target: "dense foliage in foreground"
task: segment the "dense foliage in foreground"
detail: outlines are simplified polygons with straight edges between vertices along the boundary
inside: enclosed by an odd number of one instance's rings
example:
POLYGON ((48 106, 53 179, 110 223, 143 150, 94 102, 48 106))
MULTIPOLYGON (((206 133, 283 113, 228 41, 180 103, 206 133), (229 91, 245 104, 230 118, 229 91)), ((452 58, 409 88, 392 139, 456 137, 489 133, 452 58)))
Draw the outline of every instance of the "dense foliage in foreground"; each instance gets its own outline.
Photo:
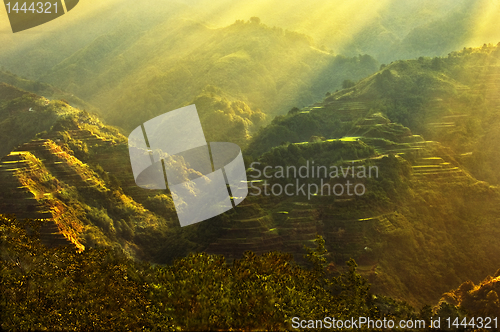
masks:
MULTIPOLYGON (((301 267, 287 254, 273 252, 259 256, 247 251, 242 259, 227 264, 222 256, 194 254, 176 261, 170 266, 153 266, 128 259, 120 253, 105 249, 90 249, 79 254, 68 248, 47 248, 39 243, 37 231, 40 221, 19 221, 11 217, 0 217, 1 257, 0 318, 2 330, 108 330, 112 331, 135 330, 221 330, 234 329, 257 330, 277 330, 290 329, 293 316, 308 319, 367 317, 374 319, 427 319, 431 316, 430 307, 425 307, 418 315, 407 304, 370 294, 368 282, 356 272, 356 263, 352 260, 348 262, 348 271, 333 274, 335 268, 327 263, 328 254, 324 247, 324 240, 318 236, 315 250, 307 249, 308 267, 301 267)), ((436 313, 459 314, 457 307, 447 304, 436 313)))

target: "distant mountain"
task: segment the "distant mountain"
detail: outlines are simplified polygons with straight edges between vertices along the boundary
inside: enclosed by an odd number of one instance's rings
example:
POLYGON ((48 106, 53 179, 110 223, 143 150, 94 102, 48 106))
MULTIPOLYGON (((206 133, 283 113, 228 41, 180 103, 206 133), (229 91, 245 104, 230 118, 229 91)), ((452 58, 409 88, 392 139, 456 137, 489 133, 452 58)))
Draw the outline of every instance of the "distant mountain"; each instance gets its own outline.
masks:
POLYGON ((15 87, 44 97, 50 100, 63 100, 67 103, 71 104, 72 106, 94 112, 100 112, 97 108, 89 104, 75 96, 49 84, 31 80, 20 77, 10 72, 0 70, 0 82, 6 83, 15 87))
POLYGON ((467 169, 480 179, 495 184, 499 184, 498 169, 498 111, 500 107, 500 45, 485 45, 480 48, 467 48, 444 57, 427 58, 423 57, 414 60, 398 61, 388 66, 384 66, 379 72, 360 81, 355 85, 326 97, 322 103, 317 103, 303 109, 295 109, 285 116, 277 118, 252 141, 248 153, 258 156, 273 146, 277 146, 283 142, 297 142, 306 141, 313 135, 334 138, 356 134, 355 126, 365 114, 381 113, 393 122, 403 124, 416 134, 422 135, 427 139, 439 141, 453 150, 457 157, 467 169))
MULTIPOLYGON (((354 258, 359 264, 358 271, 372 282, 374 292, 418 305, 435 303, 443 293, 469 279, 478 282, 500 265, 499 231, 496 226, 500 192, 497 187, 476 179, 480 176, 470 162, 485 139, 493 135, 499 107, 495 72, 500 47, 487 46, 453 53, 449 57, 396 62, 357 83, 345 82, 345 88, 308 107, 291 109, 287 115, 277 117, 267 127, 255 132, 245 153, 252 193, 234 210, 205 222, 180 229, 168 191, 149 191, 137 188, 131 173, 125 137, 117 130, 102 123, 96 116, 77 110, 62 102, 50 102, 5 84, 1 112, 11 112, 13 116, 28 115, 20 123, 30 124, 30 113, 53 114, 53 119, 43 127, 46 131, 33 140, 29 134, 12 144, 21 144, 0 160, 1 213, 16 213, 20 217, 43 218, 46 224, 42 230, 42 242, 49 245, 70 242, 81 249, 96 246, 118 246, 133 257, 161 263, 194 251, 222 254, 230 261, 250 250, 254 252, 286 251, 302 262, 303 245, 311 246, 317 234, 323 235, 333 263, 331 269, 343 272, 347 259, 354 258), (297 168, 311 166, 313 161, 319 166, 338 168, 338 177, 301 176, 285 176, 277 166, 297 168), (319 189, 344 187, 344 192, 324 195, 314 191, 314 186, 319 189), (295 185, 292 196, 279 193, 279 187, 295 185), (372 176, 363 176, 362 167, 378 169, 372 176), (356 185, 358 196, 346 190, 350 183, 356 185), (296 181, 303 181, 306 191, 302 194, 296 181), (352 166, 361 172, 351 173, 352 166)), ((245 132, 262 119, 262 114, 214 87, 208 87, 193 99, 200 107, 200 115, 206 122, 219 114, 228 128, 243 128, 245 132)), ((215 122, 211 137, 246 140, 230 131, 217 130, 215 122)))
MULTIPOLYGON (((59 59, 49 67, 42 63, 32 72, 21 66, 22 62, 37 64, 29 52, 19 53, 17 49, 0 52, 0 63, 7 69, 39 81, 46 82, 82 99, 101 109, 109 122, 129 130, 157 115, 188 104, 208 86, 213 86, 223 90, 225 95, 234 101, 238 100, 247 104, 251 109, 272 115, 285 113, 294 106, 303 107, 323 97, 325 93, 340 88, 344 79, 357 80, 377 71, 379 63, 368 55, 351 57, 336 56, 317 48, 311 38, 305 35, 264 25, 256 18, 249 22, 239 21, 223 28, 215 29, 195 21, 175 18, 174 11, 162 22, 153 19, 147 24, 140 24, 140 17, 133 15, 121 5, 117 10, 125 17, 131 16, 131 20, 125 24, 121 22, 93 40, 81 39, 81 46, 72 45, 73 53, 67 54, 68 50, 62 50, 49 60, 59 59)), ((48 43, 32 44, 43 53, 58 52, 58 45, 47 36, 48 43)))
POLYGON ((160 4, 127 0, 102 3, 90 0, 67 18, 62 18, 40 29, 40 34, 3 35, 0 62, 6 69, 30 79, 49 83, 101 109, 107 120, 129 130, 153 116, 188 104, 209 85, 222 89, 231 100, 244 102, 252 109, 271 115, 284 114, 293 107, 304 107, 323 97, 325 93, 340 89, 344 80, 356 81, 376 71, 380 63, 422 56, 446 55, 454 49, 496 41, 495 24, 490 15, 499 9, 482 0, 477 2, 438 0, 372 2, 373 6, 357 6, 351 3, 315 1, 306 5, 297 1, 280 1, 271 5, 260 0, 251 6, 244 6, 232 1, 220 0, 209 3, 205 1, 172 1, 160 4), (251 23, 239 21, 252 16, 251 23), (274 6, 279 7, 279 11, 267 10, 274 6))
POLYGON ((392 1, 378 10, 378 15, 373 15, 370 22, 365 24, 343 45, 341 53, 347 55, 366 53, 373 56, 382 63, 389 63, 396 60, 414 59, 420 56, 444 56, 453 51, 464 47, 479 46, 485 43, 497 42, 500 38, 500 34, 495 33, 494 22, 488 22, 487 31, 479 31, 477 21, 481 20, 481 17, 489 15, 489 11, 496 11, 492 8, 484 9, 488 1, 455 1, 441 0, 437 1, 422 0, 418 1, 392 1))
POLYGON ((177 1, 170 1, 164 6, 158 6, 158 2, 144 1, 140 3, 133 0, 111 0, 104 2, 97 0, 89 0, 79 3, 78 7, 68 15, 33 29, 13 35, 7 19, 0 22, 1 40, 2 47, 0 51, 0 65, 6 69, 33 80, 38 80, 56 65, 79 50, 85 47, 101 36, 121 32, 130 40, 136 39, 146 31, 160 23, 176 17, 181 12, 185 11, 188 6, 177 1))
MULTIPOLYGON (((66 58, 86 47, 97 38, 107 35, 115 36, 112 44, 128 39, 130 43, 158 25, 182 19, 187 19, 202 23, 212 28, 219 28, 227 26, 238 20, 258 17, 269 26, 275 26, 311 36, 319 46, 336 54, 352 57, 361 54, 369 54, 384 64, 399 59, 409 59, 421 56, 443 56, 452 50, 495 42, 500 38, 497 20, 499 5, 487 0, 470 1, 436 0, 414 0, 365 1, 361 7, 357 2, 313 0, 306 3, 296 0, 284 0, 274 1, 260 0, 245 4, 232 0, 197 1, 173 0, 166 2, 119 0, 102 1, 88 0, 68 16, 38 28, 35 34, 28 33, 12 35, 7 21, 0 23, 0 31, 4 31, 0 53, 0 62, 9 70, 32 79, 39 79, 66 58), (118 36, 113 32, 119 32, 122 36, 118 36)), ((170 26, 175 30, 175 24, 170 26)))
POLYGON ((380 112, 387 115, 391 120, 407 126, 415 133, 424 135, 428 139, 440 141, 453 150, 459 160, 478 178, 494 184, 500 184, 499 170, 498 135, 500 100, 500 43, 496 45, 485 45, 480 48, 465 48, 461 51, 451 53, 446 57, 426 58, 422 57, 416 60, 395 62, 377 73, 359 82, 356 86, 329 97, 324 101, 334 103, 339 101, 360 100, 367 101, 374 112, 380 112))
POLYGON ((315 48, 310 38, 304 35, 267 26, 256 21, 248 22, 239 21, 225 28, 211 29, 199 23, 179 20, 158 25, 136 39, 131 39, 128 34, 119 31, 101 37, 52 68, 41 80, 61 87, 106 111, 106 117, 110 122, 128 129, 133 128, 154 116, 188 104, 209 85, 220 88, 234 100, 240 100, 255 110, 260 109, 263 113, 274 115, 283 113, 295 106, 303 107, 324 96, 326 92, 339 88, 345 79, 357 80, 378 70, 378 63, 368 55, 351 58, 333 55, 315 48))

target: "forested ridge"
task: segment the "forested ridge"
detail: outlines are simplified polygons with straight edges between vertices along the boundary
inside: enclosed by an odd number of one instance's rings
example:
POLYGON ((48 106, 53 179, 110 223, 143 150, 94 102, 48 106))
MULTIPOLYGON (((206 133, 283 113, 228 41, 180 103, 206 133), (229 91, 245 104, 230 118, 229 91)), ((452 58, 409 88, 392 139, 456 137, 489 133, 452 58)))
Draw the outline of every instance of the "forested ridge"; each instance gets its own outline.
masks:
MULTIPOLYGON (((1 328, 6 331, 31 330, 90 330, 109 331, 132 330, 155 331, 184 330, 290 330, 293 316, 308 320, 322 320, 326 317, 348 320, 352 317, 368 317, 372 319, 403 320, 455 317, 462 317, 466 314, 494 315, 498 313, 498 298, 492 289, 485 300, 475 306, 442 304, 432 309, 428 306, 418 311, 405 303, 372 294, 368 282, 356 272, 357 264, 352 260, 348 261, 349 271, 340 274, 333 269, 322 238, 316 238, 316 248, 305 250, 308 267, 297 265, 289 254, 276 252, 260 255, 248 252, 240 259, 228 265, 222 256, 197 253, 177 260, 171 265, 162 266, 132 261, 119 252, 103 248, 97 248, 78 253, 69 248, 47 248, 40 243, 38 236, 39 221, 19 221, 12 217, 0 216, 2 278, 1 283, 1 328)), ((467 286, 472 296, 479 297, 477 287, 467 286)), ((383 330, 363 328, 359 331, 383 330)), ((465 285, 460 290, 467 293, 465 285)), ((484 282, 491 284, 492 278, 484 282)))
MULTIPOLYGON (((209 12, 184 19, 180 13, 191 5, 179 1, 170 15, 164 6, 146 21, 149 11, 121 3, 110 20, 116 28, 87 17, 81 22, 95 22, 87 37, 78 37, 62 49, 54 36, 27 39, 23 53, 7 45, 0 55, 0 101, 0 199, 1 265, 0 328, 7 330, 290 330, 293 316, 308 319, 365 317, 395 320, 500 316, 498 289, 500 259, 498 217, 499 207, 500 43, 460 49, 475 37, 468 24, 476 18, 476 5, 457 1, 445 14, 446 1, 425 1, 437 9, 428 18, 420 6, 402 8, 394 2, 366 25, 360 25, 341 38, 316 26, 313 39, 307 32, 279 28, 258 17, 216 25, 199 19, 209 12), (130 166, 126 133, 159 114, 191 103, 197 107, 207 141, 234 142, 242 148, 250 183, 261 195, 250 195, 237 208, 199 224, 180 228, 170 190, 144 190, 136 186, 130 166), (355 178, 364 189, 363 195, 338 194, 286 195, 262 194, 274 185, 294 185, 298 178, 280 176, 279 167, 309 167, 312 162, 327 168, 375 168, 377 176, 355 178), (35 59, 19 70, 26 78, 8 72, 33 55, 28 46, 38 46, 42 54, 59 53, 43 64, 35 59)), ((309 179, 308 185, 345 185, 349 177, 309 179)), ((295 16, 285 27, 301 27, 302 20, 295 16)), ((190 164, 174 164, 188 174, 194 174, 190 164)))

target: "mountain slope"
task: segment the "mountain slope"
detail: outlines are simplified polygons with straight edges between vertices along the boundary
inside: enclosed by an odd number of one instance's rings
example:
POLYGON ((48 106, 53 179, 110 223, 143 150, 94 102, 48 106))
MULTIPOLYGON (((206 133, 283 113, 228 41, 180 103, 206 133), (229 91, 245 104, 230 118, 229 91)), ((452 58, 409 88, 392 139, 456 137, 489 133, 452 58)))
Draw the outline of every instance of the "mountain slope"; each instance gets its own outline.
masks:
MULTIPOLYGON (((381 173, 378 179, 358 179, 366 185, 366 194, 360 197, 321 197, 301 198, 271 195, 257 201, 264 211, 273 211, 275 220, 284 222, 277 229, 278 235, 292 231, 292 239, 310 240, 316 232, 324 235, 339 264, 351 256, 362 264, 361 269, 369 278, 377 292, 415 303, 432 303, 451 285, 458 286, 462 280, 472 279, 477 283, 498 264, 498 188, 478 179, 497 184, 495 176, 487 177, 488 165, 493 165, 498 155, 493 137, 497 132, 500 104, 497 72, 500 46, 490 46, 451 53, 449 57, 395 62, 351 87, 340 91, 309 107, 290 111, 288 115, 277 118, 254 137, 246 151, 248 161, 260 162, 257 180, 268 181, 268 193, 274 183, 284 180, 264 177, 264 168, 291 165, 302 166, 315 161, 317 165, 378 165, 381 173), (374 152, 368 155, 353 151, 357 145, 373 148, 374 152), (339 145, 324 158, 320 152, 335 141, 339 145), (390 120, 405 124, 407 128, 390 120)), ((237 239, 225 240, 224 244, 238 243, 237 239)), ((345 183, 346 179, 341 176, 336 182, 345 183)))
POLYGON ((102 36, 86 47, 60 63, 40 79, 58 86, 106 110, 106 118, 112 123, 131 129, 155 115, 183 106, 204 90, 209 85, 220 88, 233 99, 245 102, 253 109, 259 109, 268 114, 280 114, 297 105, 305 106, 322 97, 330 89, 339 88, 345 79, 356 80, 374 72, 378 67, 377 61, 368 56, 349 58, 337 56, 318 50, 307 36, 276 28, 271 28, 257 21, 247 22, 239 21, 225 28, 212 29, 196 22, 178 20, 160 24, 135 40, 129 40, 126 34, 119 32, 102 36))
MULTIPOLYGON (((245 153, 251 189, 249 197, 234 210, 211 220, 183 229, 178 226, 168 191, 145 191, 135 185, 129 165, 125 138, 115 129, 104 125, 94 116, 64 106, 68 114, 57 119, 50 129, 37 140, 22 145, 2 160, 2 183, 8 184, 2 193, 6 203, 0 208, 3 213, 24 211, 23 217, 42 217, 48 222, 46 238, 56 241, 65 240, 53 236, 59 233, 77 246, 118 245, 133 256, 158 262, 166 262, 193 250, 225 255, 228 260, 240 258, 246 250, 262 253, 272 250, 290 251, 300 262, 304 245, 311 246, 317 234, 324 235, 333 263, 331 270, 345 270, 344 262, 353 257, 360 263, 359 271, 371 281, 375 292, 419 305, 436 302, 443 293, 469 279, 478 282, 500 263, 498 220, 499 188, 476 179, 459 142, 449 137, 472 138, 466 149, 477 147, 482 138, 479 129, 459 121, 462 113, 493 128, 498 104, 496 76, 490 76, 498 58, 498 46, 452 53, 449 58, 422 59, 394 63, 351 87, 332 94, 323 101, 302 109, 294 109, 257 133, 245 153), (317 166, 344 168, 336 176, 283 176, 277 166, 296 167, 310 166, 314 160, 317 166), (318 190, 338 186, 349 187, 349 182, 365 192, 355 195, 346 190, 341 193, 320 194, 318 190), (293 185, 297 181, 317 191, 303 193, 295 187, 292 195, 279 194, 279 186, 293 185), (363 176, 362 168, 377 167, 373 176, 363 176), (355 175, 347 167, 358 167, 355 175), (450 122, 439 119, 455 116, 450 122)), ((225 98, 220 90, 208 89, 195 100, 211 119, 214 110, 223 109, 229 115, 242 109, 239 122, 251 119, 253 113, 239 103, 225 98)), ((25 94, 10 87, 8 103, 25 94)), ((27 100, 24 108, 33 106, 27 100)))
POLYGON ((353 56, 360 54, 370 54, 381 62, 388 63, 397 59, 414 58, 421 55, 442 56, 454 49, 466 46, 478 46, 484 43, 493 42, 500 37, 495 17, 498 13, 498 4, 487 0, 473 1, 430 0, 404 1, 397 0, 352 2, 315 0, 304 3, 296 0, 290 1, 281 0, 271 2, 263 0, 242 4, 235 0, 197 1, 172 1, 164 2, 121 0, 104 2, 93 0, 88 0, 69 15, 37 28, 37 34, 32 35, 28 33, 12 36, 7 21, 0 23, 0 31, 4 31, 0 60, 10 70, 37 80, 54 66, 87 45, 96 38, 114 30, 125 29, 126 34, 133 38, 163 22, 178 19, 188 19, 203 23, 211 27, 224 27, 239 19, 258 17, 271 26, 276 26, 312 36, 320 44, 338 54, 353 56))
POLYGON ((61 102, 51 102, 47 99, 25 91, 20 90, 10 85, 4 83, 0 83, 0 114, 1 118, 0 127, 0 137, 3 143, 0 147, 0 156, 5 155, 18 145, 34 138, 36 134, 50 129, 56 121, 58 117, 70 112, 65 103, 61 102))
POLYGON ((17 88, 39 95, 43 96, 47 99, 52 100, 63 100, 75 107, 93 112, 100 112, 97 108, 85 102, 72 94, 64 91, 49 84, 22 78, 10 72, 0 70, 0 82, 11 85, 17 88))
POLYGON ((500 46, 485 45, 480 48, 468 48, 458 52, 453 52, 446 58, 420 58, 416 60, 395 62, 378 73, 360 82, 354 87, 327 98, 325 102, 332 103, 360 99, 366 101, 375 112, 382 112, 392 120, 407 126, 418 134, 423 134, 428 139, 440 141, 452 149, 467 168, 478 178, 495 184, 499 183, 497 163, 498 159, 496 138, 498 138, 498 128, 500 101, 498 92, 500 88, 500 46))
POLYGON ((271 147, 276 146, 283 142, 298 142, 307 140, 312 135, 331 137, 353 136, 354 132, 350 131, 359 120, 369 114, 382 113, 394 122, 399 123, 430 140, 437 140, 453 150, 459 160, 479 179, 498 184, 497 166, 498 111, 500 107, 499 91, 500 87, 500 46, 485 45, 480 48, 467 48, 443 58, 420 58, 415 60, 399 61, 384 67, 377 73, 359 81, 355 86, 340 91, 329 96, 322 102, 300 110, 293 110, 286 117, 277 119, 256 138, 252 141, 248 153, 257 156, 271 147), (316 124, 309 123, 312 119, 316 124), (308 116, 303 114, 313 112, 308 116), (301 117, 307 120, 302 122, 301 117))
POLYGON ((211 224, 201 224, 186 230, 180 228, 168 191, 152 191, 142 190, 135 185, 129 160, 127 140, 117 129, 104 125, 96 116, 74 108, 60 101, 50 101, 7 85, 2 85, 3 112, 13 112, 15 117, 11 124, 11 130, 24 133, 11 140, 13 149, 0 159, 0 213, 5 214, 15 213, 18 218, 34 218, 43 220, 42 233, 42 242, 47 245, 71 244, 80 250, 97 246, 120 247, 132 257, 160 262, 165 262, 194 250, 202 249, 204 241, 209 241, 219 220, 212 220, 211 224), (205 234, 205 239, 198 243, 193 242, 198 232, 205 234), (29 131, 44 130, 34 138, 29 131))
MULTIPOLYGON (((269 180, 264 174, 251 179, 267 182, 255 184, 261 191, 259 196, 247 198, 247 204, 258 204, 262 210, 244 217, 218 244, 227 248, 240 248, 232 254, 259 246, 260 241, 268 241, 294 252, 313 239, 316 233, 324 235, 329 250, 335 258, 336 268, 341 269, 346 259, 353 258, 360 263, 360 270, 372 283, 375 292, 409 302, 416 306, 437 301, 438 297, 450 287, 458 286, 462 280, 471 279, 477 282, 497 265, 500 252, 498 241, 498 208, 500 192, 497 188, 475 179, 457 159, 454 152, 439 142, 426 140, 400 125, 392 124, 378 114, 361 119, 351 130, 353 137, 318 140, 321 131, 312 132, 311 141, 302 143, 287 143, 274 148, 257 159, 260 173, 267 167, 275 170, 275 175, 268 171, 269 180), (305 191, 312 182, 321 187, 319 178, 302 179, 297 176, 283 180, 277 177, 276 166, 300 168, 313 163, 320 166, 342 165, 346 167, 378 167, 380 174, 370 178, 344 177, 323 179, 322 185, 328 184, 333 187, 350 181, 352 185, 364 184, 366 191, 362 196, 353 195, 316 194, 314 188, 310 198, 296 193, 295 181, 306 185, 305 191), (275 184, 292 185, 294 196, 272 194, 275 184), (245 226, 246 237, 243 242, 235 232, 245 226), (273 228, 277 239, 270 238, 273 228), (327 145, 334 144, 332 152, 327 145), (329 153, 319 153, 323 148, 329 153), (240 226, 244 220, 248 224, 240 226), (268 194, 264 194, 266 185, 268 194)), ((311 110, 309 114, 323 112, 318 105, 318 110, 311 110)), ((303 114, 301 123, 306 123, 307 113, 303 114)), ((223 253, 217 249, 212 252, 223 253)))

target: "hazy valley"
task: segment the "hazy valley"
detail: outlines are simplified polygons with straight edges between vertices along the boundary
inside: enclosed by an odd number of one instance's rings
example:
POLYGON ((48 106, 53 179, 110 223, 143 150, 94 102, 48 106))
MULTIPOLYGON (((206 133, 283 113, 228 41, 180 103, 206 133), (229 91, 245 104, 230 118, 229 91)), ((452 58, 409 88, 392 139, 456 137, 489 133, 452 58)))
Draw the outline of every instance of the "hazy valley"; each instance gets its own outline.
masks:
MULTIPOLYGON (((11 299, 21 298, 34 316, 22 323, 31 326, 50 309, 38 309, 35 297, 17 295, 26 287, 42 288, 48 308, 59 308, 65 296, 38 282, 47 273, 55 285, 80 285, 75 271, 87 271, 90 283, 70 289, 75 303, 84 303, 87 296, 106 300, 89 289, 107 278, 119 278, 105 294, 136 293, 136 300, 121 298, 131 313, 114 321, 120 328, 134 326, 139 319, 149 329, 162 325, 164 329, 248 326, 278 330, 289 327, 291 314, 371 315, 375 317, 418 318, 500 314, 498 294, 500 260, 499 187, 500 43, 467 48, 478 39, 497 38, 491 24, 480 33, 469 26, 477 8, 463 1, 446 10, 447 0, 414 7, 418 14, 410 20, 412 8, 389 2, 364 26, 350 27, 343 39, 290 14, 288 22, 255 9, 246 11, 262 17, 226 22, 240 10, 221 1, 213 4, 226 8, 215 20, 208 8, 192 10, 192 20, 183 18, 197 3, 177 2, 154 13, 121 2, 107 24, 83 10, 77 20, 94 26, 87 37, 69 24, 72 42, 58 43, 56 34, 23 36, 22 46, 37 45, 52 61, 43 64, 43 56, 21 67, 28 54, 8 40, 0 54, 0 184, 0 214, 17 216, 17 222, 2 216, 2 258, 11 288, 1 291, 11 299), (242 148, 251 188, 246 200, 231 211, 201 223, 181 229, 169 190, 143 190, 134 183, 126 138, 131 130, 153 117, 188 104, 196 104, 207 140, 234 142, 242 148), (280 176, 278 167, 308 167, 313 162, 318 166, 377 170, 376 177, 342 173, 337 177, 280 176), (297 184, 301 181, 318 189, 355 182, 364 188, 363 194, 331 194, 296 195, 274 194, 271 188, 297 184), (39 226, 21 227, 24 218, 39 220, 39 226), (203 288, 183 288, 187 279, 203 288), (211 279, 231 286, 214 289, 211 279), (218 312, 218 319, 202 309, 203 305, 218 312), (257 299, 266 305, 257 310, 250 304, 257 299), (19 283, 27 274, 32 278, 27 287, 19 283), (256 312, 254 319, 240 315, 242 311, 256 312), (220 317, 231 311, 233 323, 220 317), (101 34, 98 27, 115 26, 101 34), (42 262, 60 266, 48 269, 42 262), (190 324, 189 313, 197 315, 190 324)), ((42 326, 86 326, 83 320, 47 320, 42 326)), ((317 5, 315 12, 303 7, 303 13, 319 19, 334 9, 317 5)), ((2 304, 10 314, 18 318, 21 309, 2 304)), ((119 311, 112 305, 109 316, 119 311)))

